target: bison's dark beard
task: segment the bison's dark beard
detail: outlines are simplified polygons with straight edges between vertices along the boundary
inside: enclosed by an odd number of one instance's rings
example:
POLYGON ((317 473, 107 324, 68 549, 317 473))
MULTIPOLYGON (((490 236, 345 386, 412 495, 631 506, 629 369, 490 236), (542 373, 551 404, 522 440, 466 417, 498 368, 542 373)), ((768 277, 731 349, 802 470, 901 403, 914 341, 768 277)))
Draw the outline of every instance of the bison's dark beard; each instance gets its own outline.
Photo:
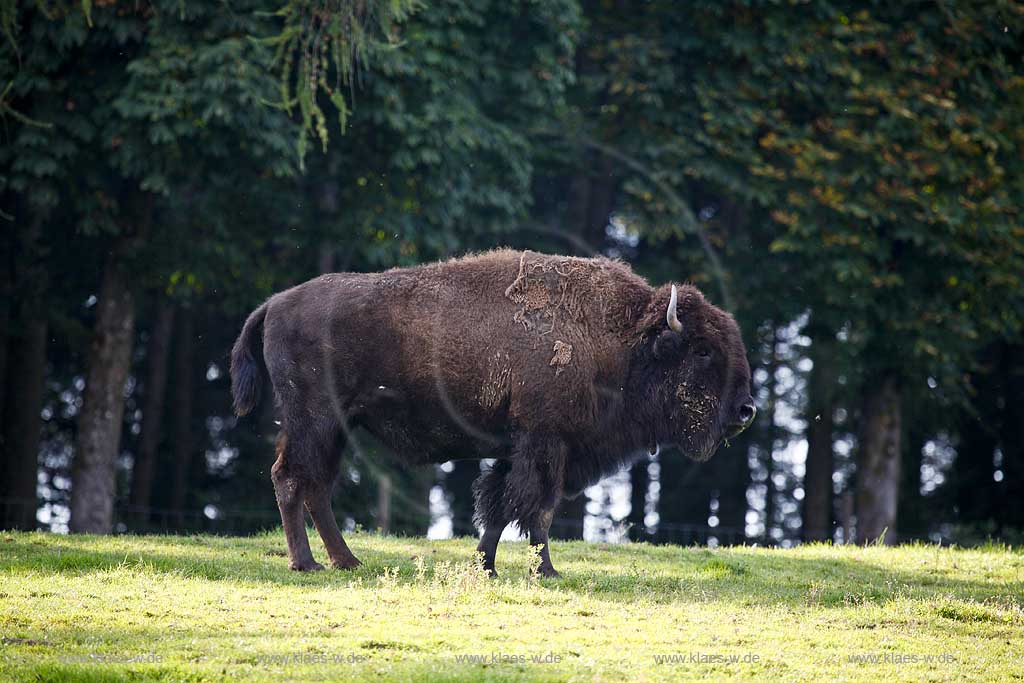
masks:
MULTIPOLYGON (((677 426, 674 430, 661 433, 652 446, 648 450, 653 453, 655 444, 658 448, 675 447, 688 458, 696 462, 706 462, 715 454, 722 443, 726 441, 724 428, 719 419, 712 419, 705 423, 698 421, 686 422, 693 416, 685 413, 677 413, 676 425, 685 425, 681 429, 677 426)), ((664 421, 671 424, 671 418, 664 421)))
POLYGON ((712 458, 725 440, 723 436, 723 430, 720 424, 716 421, 707 431, 700 440, 696 443, 692 453, 687 453, 688 457, 697 462, 706 462, 712 458))

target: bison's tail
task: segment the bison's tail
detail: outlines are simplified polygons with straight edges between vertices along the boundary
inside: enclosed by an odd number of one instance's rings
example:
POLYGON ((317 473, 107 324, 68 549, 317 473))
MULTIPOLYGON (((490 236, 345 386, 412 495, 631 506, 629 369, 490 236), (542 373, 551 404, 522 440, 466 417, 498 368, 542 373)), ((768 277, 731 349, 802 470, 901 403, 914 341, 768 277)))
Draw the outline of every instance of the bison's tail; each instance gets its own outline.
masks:
POLYGON ((241 332, 232 349, 230 370, 234 410, 238 416, 244 416, 253 410, 259 402, 264 369, 264 363, 262 357, 262 330, 269 303, 264 303, 250 314, 245 323, 241 332))

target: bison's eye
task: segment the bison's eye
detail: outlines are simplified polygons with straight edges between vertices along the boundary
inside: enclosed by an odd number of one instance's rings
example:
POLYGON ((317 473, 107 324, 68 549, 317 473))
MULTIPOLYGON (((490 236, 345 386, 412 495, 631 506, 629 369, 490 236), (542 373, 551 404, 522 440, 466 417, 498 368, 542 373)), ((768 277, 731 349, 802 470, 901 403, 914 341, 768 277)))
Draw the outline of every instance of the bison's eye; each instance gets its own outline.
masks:
POLYGON ((694 351, 698 361, 705 365, 711 362, 713 352, 711 348, 705 345, 698 345, 694 351))

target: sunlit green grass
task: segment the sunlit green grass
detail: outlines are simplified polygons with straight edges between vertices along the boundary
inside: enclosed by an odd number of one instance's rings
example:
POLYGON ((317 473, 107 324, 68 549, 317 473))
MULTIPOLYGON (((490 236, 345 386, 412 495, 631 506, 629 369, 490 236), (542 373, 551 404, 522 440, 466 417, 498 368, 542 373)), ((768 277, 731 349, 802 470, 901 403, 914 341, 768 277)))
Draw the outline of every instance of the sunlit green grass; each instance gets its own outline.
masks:
MULTIPOLYGON (((677 680, 681 679, 814 680, 1024 680, 1024 552, 1001 547, 963 550, 918 545, 898 548, 809 546, 786 550, 739 548, 719 550, 665 546, 556 543, 552 552, 563 579, 538 581, 529 575, 530 554, 524 542, 499 546, 499 579, 491 580, 474 567, 473 540, 432 541, 353 534, 348 541, 365 564, 357 571, 298 574, 287 570, 281 533, 249 538, 146 536, 101 537, 0 533, 0 680, 30 681, 407 680, 677 680), (481 655, 487 663, 460 662, 464 655, 481 655), (685 661, 658 661, 663 656, 682 655, 685 661), (890 661, 855 661, 888 654, 890 661)), ((326 560, 318 543, 313 552, 326 560)))

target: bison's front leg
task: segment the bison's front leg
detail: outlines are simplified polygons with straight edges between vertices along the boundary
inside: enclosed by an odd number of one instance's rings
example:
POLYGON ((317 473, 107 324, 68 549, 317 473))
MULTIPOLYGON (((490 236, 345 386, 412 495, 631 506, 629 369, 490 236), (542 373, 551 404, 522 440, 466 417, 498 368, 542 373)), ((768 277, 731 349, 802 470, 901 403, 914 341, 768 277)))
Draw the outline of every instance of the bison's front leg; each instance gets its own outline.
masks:
POLYGON ((549 543, 549 531, 556 507, 562 497, 568 449, 560 438, 552 437, 540 437, 535 435, 524 439, 518 444, 510 472, 506 479, 507 495, 510 516, 518 520, 519 528, 528 532, 530 545, 539 548, 540 563, 535 571, 546 578, 560 576, 550 560, 549 543))
POLYGON ((544 511, 537 522, 529 528, 529 541, 532 547, 540 546, 539 554, 540 563, 536 570, 538 574, 547 577, 557 577, 561 574, 554 568, 550 558, 549 549, 549 529, 554 516, 554 507, 544 511))

